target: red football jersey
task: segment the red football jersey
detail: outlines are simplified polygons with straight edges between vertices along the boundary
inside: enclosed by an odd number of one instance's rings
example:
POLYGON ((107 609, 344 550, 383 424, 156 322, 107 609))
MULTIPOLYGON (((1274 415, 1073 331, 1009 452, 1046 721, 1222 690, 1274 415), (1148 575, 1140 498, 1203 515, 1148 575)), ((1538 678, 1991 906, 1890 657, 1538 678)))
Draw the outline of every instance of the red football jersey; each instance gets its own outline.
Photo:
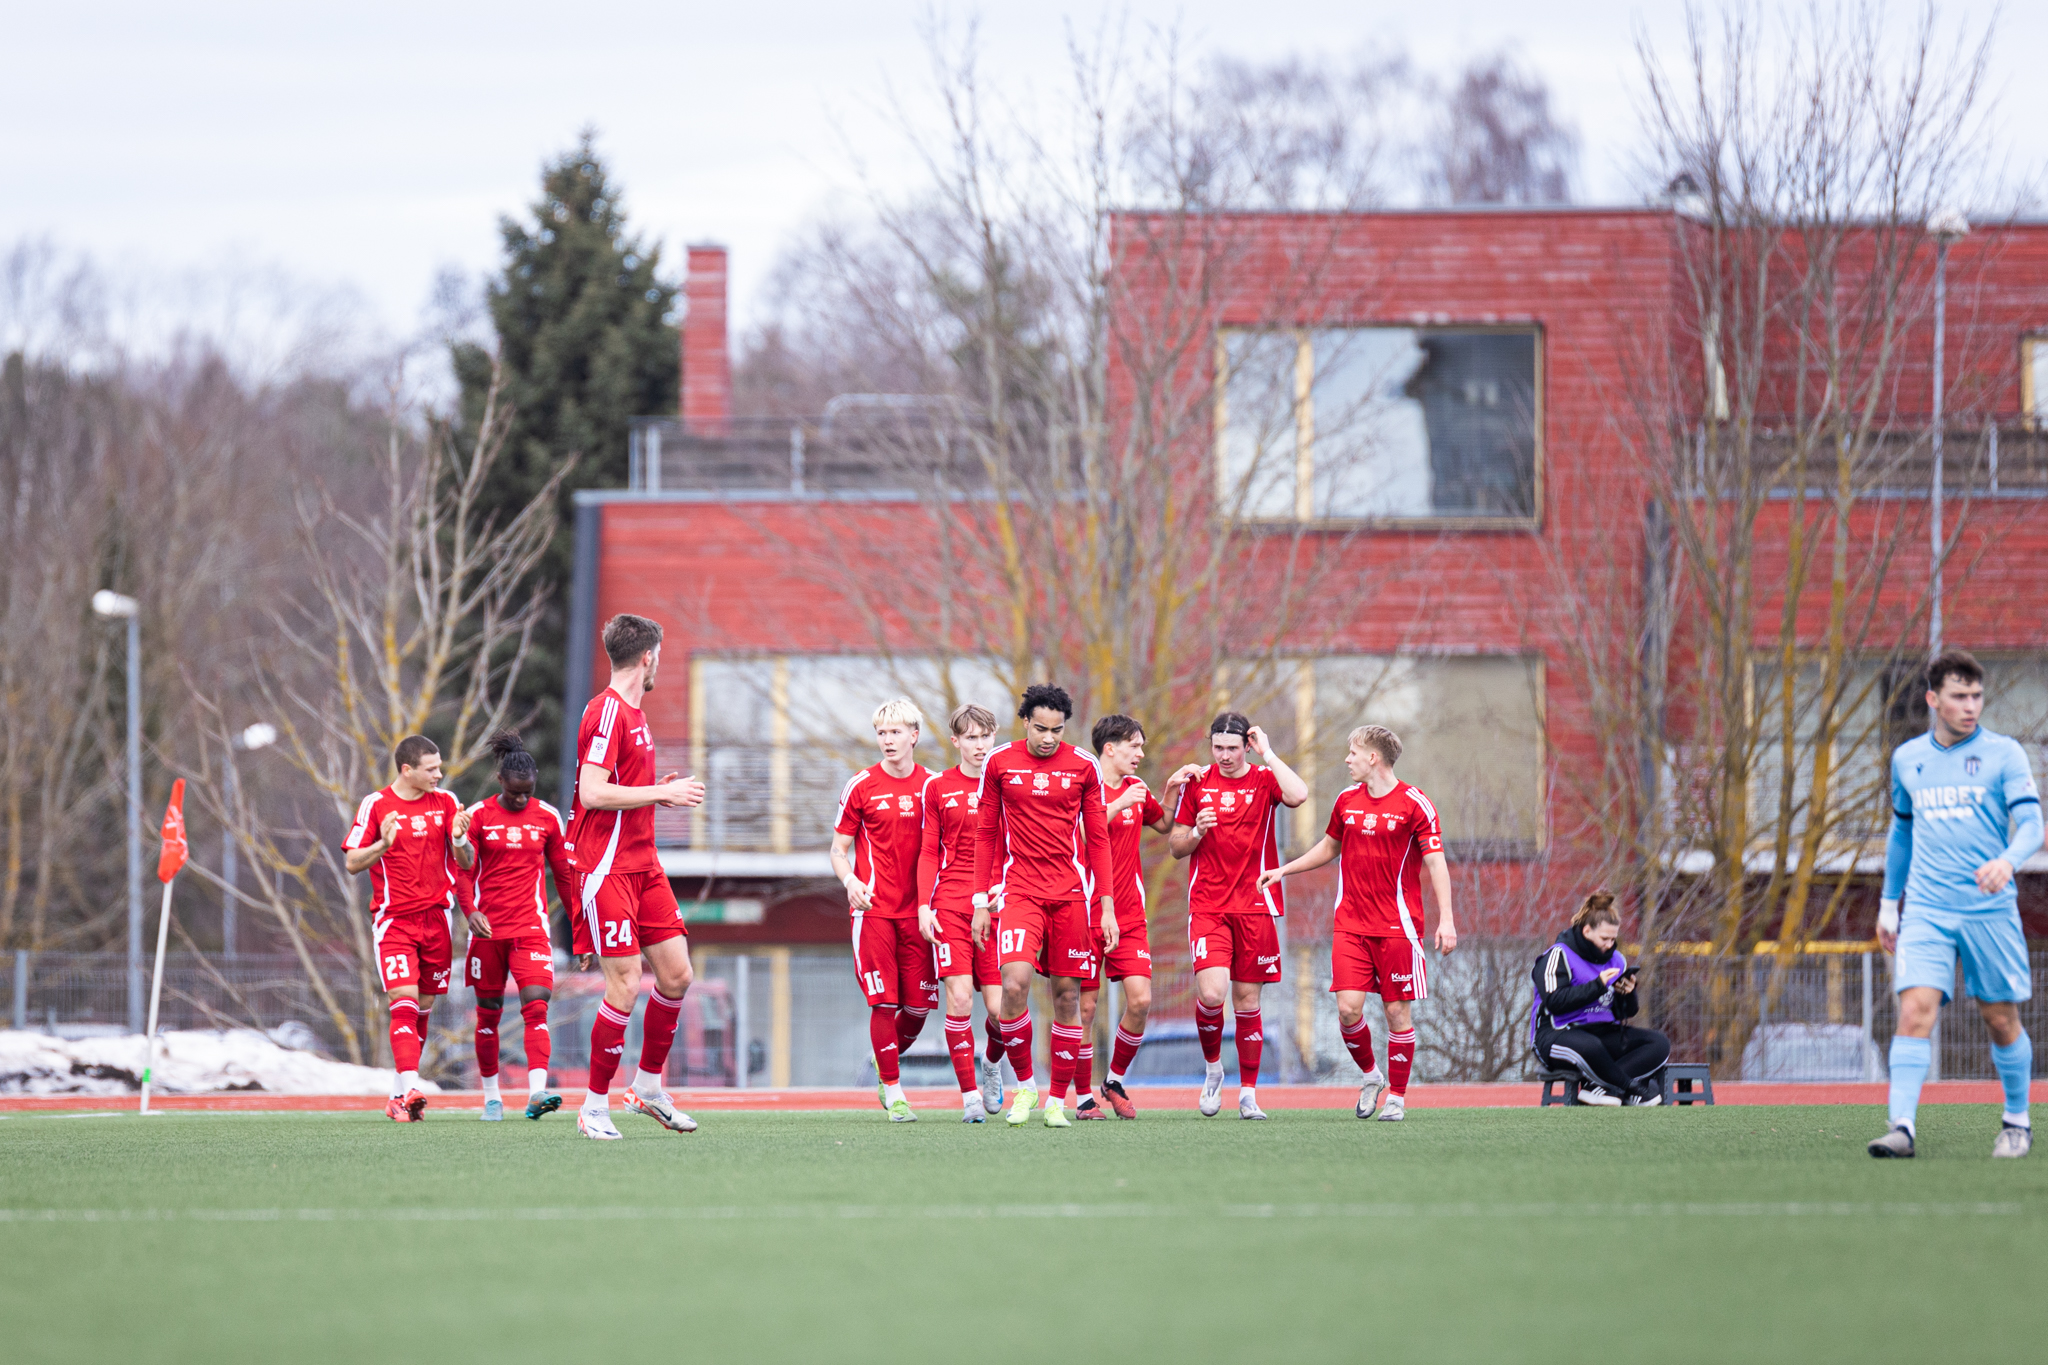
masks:
POLYGON ((1279 866, 1278 813, 1283 807, 1277 778, 1271 769, 1253 764, 1241 778, 1227 778, 1213 762, 1183 788, 1174 817, 1175 824, 1193 826, 1200 810, 1206 806, 1216 809, 1217 821, 1196 846, 1190 857, 1188 901, 1190 913, 1284 915, 1285 907, 1280 882, 1260 893, 1256 883, 1261 872, 1279 866))
POLYGON ((491 922, 490 938, 549 936, 545 876, 552 869, 557 894, 572 913, 578 912, 575 872, 559 810, 534 797, 517 813, 506 811, 495 794, 469 807, 472 818, 469 836, 477 851, 474 900, 491 922))
POLYGON ((854 837, 853 873, 868 886, 873 900, 869 913, 879 918, 915 918, 918 904, 918 868, 924 821, 920 795, 933 774, 921 765, 914 765, 907 777, 893 778, 879 763, 855 775, 843 790, 835 832, 854 837))
MULTIPOLYGON (((1144 829, 1164 818, 1166 812, 1149 790, 1144 797, 1108 820, 1108 839, 1112 868, 1112 878, 1108 885, 1117 900, 1120 918, 1131 909, 1142 910, 1146 901, 1139 842, 1144 829)), ((1105 806, 1112 804, 1134 784, 1143 784, 1135 774, 1105 790, 1105 806)))
POLYGON ((1063 742, 1044 760, 1032 756, 1025 742, 1013 741, 996 747, 985 765, 980 790, 975 888, 986 892, 1000 885, 1008 896, 1052 900, 1096 897, 1095 888, 1113 885, 1101 778, 1096 759, 1063 742))
POLYGON ((401 914, 444 913, 456 905, 456 876, 458 869, 453 850, 452 822, 461 808, 454 794, 444 791, 431 791, 415 801, 405 801, 389 786, 364 798, 342 847, 350 851, 377 843, 385 817, 395 811, 401 818, 392 845, 370 869, 372 911, 378 923, 401 914))
POLYGON ((978 831, 979 777, 968 777, 956 766, 932 776, 922 789, 923 824, 918 866, 918 904, 938 910, 972 913, 975 847, 978 831))
POLYGON ((1373 936, 1402 937, 1420 943, 1423 929, 1422 860, 1426 854, 1443 852, 1439 817, 1432 803, 1416 787, 1400 782, 1383 798, 1373 798, 1362 782, 1341 792, 1333 804, 1325 833, 1339 844, 1339 883, 1333 926, 1336 930, 1373 936))
MULTIPOLYGON (((614 784, 631 787, 653 786, 657 780, 655 747, 643 711, 627 705, 619 693, 608 687, 587 705, 579 727, 578 765, 593 764, 605 769, 614 784)), ((568 836, 578 867, 591 874, 660 871, 654 837, 654 805, 622 811, 584 809, 580 801, 580 776, 568 836)))

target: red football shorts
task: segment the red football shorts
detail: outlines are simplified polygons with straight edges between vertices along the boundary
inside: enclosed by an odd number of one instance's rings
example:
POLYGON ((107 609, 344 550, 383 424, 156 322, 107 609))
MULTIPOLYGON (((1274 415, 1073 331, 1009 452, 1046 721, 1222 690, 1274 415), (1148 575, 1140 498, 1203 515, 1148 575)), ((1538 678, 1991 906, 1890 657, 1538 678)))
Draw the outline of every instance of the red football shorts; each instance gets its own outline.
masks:
POLYGON ((1228 967, 1232 982, 1265 983, 1281 980, 1281 967, 1276 918, 1263 913, 1234 915, 1205 912, 1190 915, 1189 934, 1193 971, 1228 967))
POLYGON ((551 947, 548 940, 536 934, 501 938, 471 937, 468 944, 466 984, 486 996, 503 996, 508 976, 518 987, 537 986, 551 989, 553 985, 551 947))
POLYGON ((1056 899, 1006 896, 998 921, 999 959, 1001 963, 1030 962, 1043 976, 1085 978, 1095 974, 1094 938, 1086 901, 1079 897, 1056 899))
POLYGON ((972 911, 941 909, 936 914, 941 939, 934 949, 939 978, 971 974, 976 987, 1000 985, 999 929, 992 915, 986 941, 977 949, 972 940, 972 911))
POLYGON ((915 918, 885 918, 854 910, 851 919, 857 977, 868 1006, 936 1006, 940 997, 933 946, 922 938, 915 918))
POLYGON ((612 872, 585 875, 581 880, 582 917, 574 937, 573 951, 579 954, 594 951, 605 957, 633 957, 647 945, 686 935, 687 931, 680 908, 664 873, 658 870, 635 872, 612 872))
POLYGON ((1093 933, 1096 972, 1082 981, 1083 989, 1098 989, 1105 974, 1110 981, 1119 981, 1129 977, 1152 977, 1152 966, 1146 923, 1141 913, 1135 913, 1127 924, 1124 913, 1118 912, 1119 938, 1114 949, 1105 950, 1106 934, 1101 930, 1099 912, 1093 933))
POLYGON ((445 911, 432 911, 394 916, 376 927, 374 933, 381 978, 387 992, 397 987, 415 986, 424 995, 447 994, 452 966, 452 944, 445 911))
POLYGON ((1427 978, 1425 957, 1421 945, 1404 936, 1372 936, 1339 930, 1333 934, 1331 992, 1378 993, 1383 1000, 1418 1000, 1427 998, 1427 978))

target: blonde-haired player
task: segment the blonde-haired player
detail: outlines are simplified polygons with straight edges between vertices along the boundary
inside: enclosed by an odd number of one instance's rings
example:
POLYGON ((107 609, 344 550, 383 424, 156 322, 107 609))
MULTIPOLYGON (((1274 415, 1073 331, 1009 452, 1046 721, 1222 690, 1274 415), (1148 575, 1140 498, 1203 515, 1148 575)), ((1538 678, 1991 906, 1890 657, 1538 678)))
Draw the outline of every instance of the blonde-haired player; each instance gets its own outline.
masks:
POLYGON ((909 698, 895 698, 877 707, 872 720, 882 760, 852 777, 842 795, 831 848, 832 866, 848 895, 857 979, 871 1012, 870 1031, 882 1104, 893 1122, 916 1121, 900 1083, 899 1055, 916 1038, 925 1017, 937 1003, 939 989, 932 946, 918 931, 918 866, 923 824, 922 792, 932 773, 914 761, 923 715, 909 698))
POLYGON ((969 703, 954 710, 948 725, 961 762, 926 781, 922 796, 924 827, 918 870, 920 933, 933 945, 945 998, 945 1041, 962 1092, 963 1122, 979 1123, 1000 1110, 1002 1102, 1000 1015, 1002 992, 998 947, 987 896, 973 890, 980 782, 987 757, 996 744, 997 719, 989 709, 969 703), (980 988, 986 1009, 987 1049, 976 1053, 970 1025, 974 989, 980 988))
POLYGON ((1352 1057, 1366 1074, 1356 1109, 1357 1117, 1401 1121, 1415 1049, 1411 1002, 1428 997, 1421 874, 1427 870, 1440 916, 1435 947, 1448 954, 1457 944, 1450 880, 1437 810, 1420 790, 1396 778, 1394 767, 1402 752, 1401 739, 1384 726, 1364 725, 1350 733, 1345 763, 1354 783, 1335 799, 1324 837, 1300 857, 1260 876, 1261 889, 1289 875, 1342 859, 1332 935, 1332 992, 1336 995, 1341 1033, 1352 1057), (1388 1075, 1381 1076, 1363 1013, 1368 993, 1381 995, 1387 1020, 1388 1075))

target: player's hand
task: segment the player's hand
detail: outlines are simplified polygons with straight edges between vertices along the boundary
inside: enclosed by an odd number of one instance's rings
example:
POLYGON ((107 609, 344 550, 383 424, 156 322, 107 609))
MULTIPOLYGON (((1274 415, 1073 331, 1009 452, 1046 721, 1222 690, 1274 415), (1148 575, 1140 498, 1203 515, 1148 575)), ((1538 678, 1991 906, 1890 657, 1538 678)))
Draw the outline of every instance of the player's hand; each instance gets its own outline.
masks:
POLYGON ((1249 728, 1246 739, 1248 746, 1261 757, 1271 759, 1271 747, 1267 736, 1260 726, 1254 725, 1249 728))
POLYGON ((1256 890, 1263 892, 1272 886, 1282 881, 1286 875, 1283 869, 1275 868, 1260 873, 1257 881, 1256 890))
POLYGON ((855 876, 849 875, 843 882, 852 909, 864 912, 872 907, 872 890, 855 876))
POLYGON ((928 943, 936 945, 940 940, 938 921, 934 910, 928 906, 919 906, 917 920, 920 934, 928 943))
POLYGON ((399 814, 395 811, 387 814, 380 826, 380 840, 388 847, 394 845, 397 837, 401 822, 399 814))
POLYGON ((1626 975, 1617 980, 1614 985, 1614 989, 1617 994, 1632 994, 1636 989, 1638 978, 1632 975, 1626 975))
POLYGON ((985 946, 992 924, 992 916, 990 911, 985 905, 975 909, 972 916, 970 932, 973 943, 977 949, 985 946))
POLYGON ((452 824, 451 835, 455 842, 462 842, 466 837, 472 822, 472 814, 466 807, 459 810, 452 824))
POLYGON ((1129 807, 1142 801, 1149 792, 1141 779, 1138 780, 1106 807, 1106 814, 1113 817, 1129 807))
POLYGON ((596 956, 594 952, 576 955, 575 961, 578 971, 590 971, 595 964, 596 956))
POLYGON ((487 938, 491 936, 491 930, 487 916, 479 910, 468 911, 466 918, 466 922, 472 934, 487 938))
POLYGON ((1880 899, 1880 910, 1876 923, 1878 941, 1882 950, 1888 955, 1896 953, 1899 924, 1899 901, 1880 899))
POLYGON ((2001 856, 1992 860, 1977 869, 1975 875, 1976 885, 1983 895, 1994 895, 2004 890, 2012 880, 2014 871, 2011 863, 2001 856))
POLYGON ((1205 806, 1198 812, 1193 827, 1198 838, 1203 836, 1217 825, 1218 817, 1214 806, 1205 806))
POLYGON ((1455 927, 1447 923, 1441 923, 1434 940, 1439 953, 1448 954, 1453 952, 1458 942, 1458 935, 1455 927))
POLYGON ((1105 956, 1115 948, 1119 939, 1119 930, 1114 910, 1113 897, 1104 897, 1101 902, 1101 925, 1103 936, 1103 952, 1105 956))
POLYGON ((1169 787, 1181 787, 1198 778, 1201 772, 1200 765, 1186 764, 1176 771, 1169 781, 1169 787))

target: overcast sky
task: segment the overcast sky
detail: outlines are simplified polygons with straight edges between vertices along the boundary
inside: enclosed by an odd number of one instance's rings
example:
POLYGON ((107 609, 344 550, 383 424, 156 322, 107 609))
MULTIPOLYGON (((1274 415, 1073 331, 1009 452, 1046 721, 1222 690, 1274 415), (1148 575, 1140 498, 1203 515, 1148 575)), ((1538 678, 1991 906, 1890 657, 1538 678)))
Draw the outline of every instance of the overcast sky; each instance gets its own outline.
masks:
MULTIPOLYGON (((926 74, 918 27, 927 0, 729 4, 384 3, 333 5, 0 2, 0 114, 9 135, 0 143, 0 246, 43 237, 128 277, 183 272, 210 278, 267 267, 310 289, 354 295, 376 327, 395 338, 419 327, 438 270, 486 271, 497 258, 496 220, 534 195, 539 164, 594 124, 636 224, 674 254, 684 241, 721 240, 733 250, 735 322, 741 327, 780 246, 852 186, 835 123, 874 150, 883 180, 912 175, 866 114, 887 82, 914 89, 926 74)), ((1472 54, 1505 46, 1547 79, 1562 111, 1583 133, 1582 197, 1607 201, 1630 198, 1637 31, 1676 54, 1678 5, 1587 0, 1438 0, 1425 6, 1291 0, 1283 4, 1137 2, 1116 8, 1138 26, 1179 24, 1189 50, 1258 58, 1401 47, 1427 69, 1448 72, 1472 54)), ((2006 6, 1995 83, 2014 152, 2034 166, 2048 159, 2048 90, 2032 57, 2048 46, 2048 4, 2006 6)), ((1111 6, 986 6, 982 21, 995 76, 1055 87, 1063 67, 1063 29, 1059 14, 1089 28, 1111 6)), ((1992 6, 1968 2, 1945 13, 1978 21, 1992 6)))

